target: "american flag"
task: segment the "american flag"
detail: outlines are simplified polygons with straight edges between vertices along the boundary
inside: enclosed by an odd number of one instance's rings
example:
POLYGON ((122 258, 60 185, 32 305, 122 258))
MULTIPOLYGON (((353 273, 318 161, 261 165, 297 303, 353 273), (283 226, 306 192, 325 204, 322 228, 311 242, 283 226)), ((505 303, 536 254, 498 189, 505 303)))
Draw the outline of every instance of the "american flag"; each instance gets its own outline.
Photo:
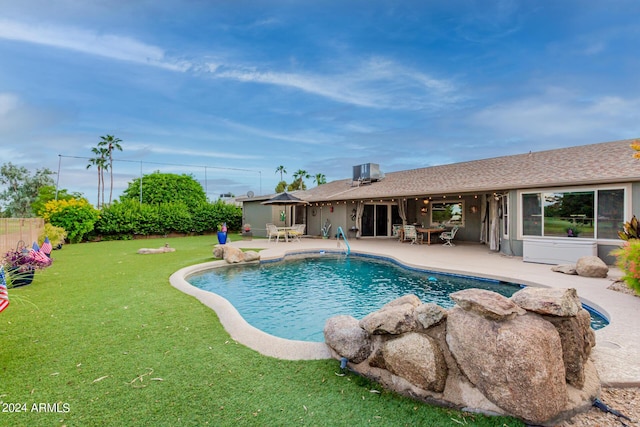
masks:
POLYGON ((47 236, 42 244, 40 248, 40 250, 48 256, 50 256, 52 250, 52 246, 48 236, 47 236))
POLYGON ((29 256, 34 260, 42 263, 46 265, 48 265, 51 263, 51 259, 43 252, 42 251, 36 242, 34 242, 32 247, 30 251, 29 252, 29 256))
POLYGON ((0 313, 9 305, 9 300, 6 281, 4 267, 0 265, 0 313))

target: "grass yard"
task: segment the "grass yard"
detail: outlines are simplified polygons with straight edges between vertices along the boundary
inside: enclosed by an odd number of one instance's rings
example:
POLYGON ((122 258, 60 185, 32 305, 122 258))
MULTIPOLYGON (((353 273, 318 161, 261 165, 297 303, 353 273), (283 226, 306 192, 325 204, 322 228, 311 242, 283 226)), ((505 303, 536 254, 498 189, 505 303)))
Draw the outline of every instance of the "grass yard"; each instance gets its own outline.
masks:
POLYGON ((11 304, 0 316, 0 399, 1 403, 0 426, 284 426, 295 425, 318 426, 523 426, 512 418, 475 415, 426 405, 383 390, 378 385, 353 375, 338 376, 339 361, 283 361, 267 357, 234 342, 221 326, 215 313, 193 298, 174 289, 168 282, 169 275, 185 266, 211 260, 215 236, 108 242, 69 245, 53 253, 54 263, 49 269, 37 272, 33 285, 9 290, 11 304), (167 241, 177 252, 151 255, 135 254, 140 247, 161 247, 167 241))

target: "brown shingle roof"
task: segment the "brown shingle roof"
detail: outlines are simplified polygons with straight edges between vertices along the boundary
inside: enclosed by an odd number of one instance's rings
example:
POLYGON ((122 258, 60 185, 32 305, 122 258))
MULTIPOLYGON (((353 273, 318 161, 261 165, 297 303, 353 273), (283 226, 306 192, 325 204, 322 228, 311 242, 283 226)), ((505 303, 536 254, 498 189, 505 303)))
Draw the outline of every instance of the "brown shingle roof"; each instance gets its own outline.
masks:
POLYGON ((634 151, 630 146, 633 140, 617 141, 529 153, 387 173, 383 180, 359 186, 352 186, 352 179, 333 181, 308 190, 295 192, 297 196, 309 201, 354 200, 427 195, 437 195, 496 191, 527 188, 595 184, 640 181, 640 160, 633 157, 634 151))

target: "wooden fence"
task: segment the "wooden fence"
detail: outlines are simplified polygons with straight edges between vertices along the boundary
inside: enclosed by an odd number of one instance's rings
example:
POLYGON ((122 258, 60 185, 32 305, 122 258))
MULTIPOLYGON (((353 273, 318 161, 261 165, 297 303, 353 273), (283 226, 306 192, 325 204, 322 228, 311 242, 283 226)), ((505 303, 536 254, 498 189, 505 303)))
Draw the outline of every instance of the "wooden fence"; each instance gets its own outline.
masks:
POLYGON ((44 220, 41 218, 0 218, 0 259, 9 250, 17 247, 18 242, 23 241, 29 247, 38 240, 44 229, 44 220))

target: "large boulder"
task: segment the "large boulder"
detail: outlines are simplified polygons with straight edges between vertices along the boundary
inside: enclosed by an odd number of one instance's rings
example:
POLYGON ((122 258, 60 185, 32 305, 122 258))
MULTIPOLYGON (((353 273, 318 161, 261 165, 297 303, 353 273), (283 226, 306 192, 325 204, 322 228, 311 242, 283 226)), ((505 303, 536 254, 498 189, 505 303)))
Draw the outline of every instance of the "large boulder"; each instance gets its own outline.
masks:
POLYGON ((247 262, 256 261, 260 259, 260 255, 258 252, 254 251, 245 251, 244 254, 244 261, 247 262))
POLYGON ((511 295, 511 300, 525 310, 535 312, 539 314, 564 317, 571 316, 575 316, 582 308, 576 289, 572 288, 549 288, 527 287, 511 295))
POLYGON ((585 277, 606 278, 608 274, 608 266, 601 259, 596 256, 586 256, 578 259, 576 266, 576 271, 578 275, 585 277))
POLYGON ((595 334, 590 326, 591 318, 588 311, 581 308, 575 316, 567 317, 544 316, 545 319, 554 325, 560 336, 562 344, 562 353, 565 369, 565 376, 567 383, 581 390, 585 384, 585 367, 589 360, 592 348, 595 346, 595 334))
POLYGON ((254 251, 250 251, 244 252, 240 249, 230 245, 219 245, 221 244, 215 246, 213 250, 213 254, 215 258, 223 258, 226 262, 231 264, 245 262, 255 261, 260 259, 259 253, 254 251))
POLYGON ((416 307, 423 305, 417 296, 410 294, 399 298, 385 305, 379 310, 371 313, 364 317, 360 322, 360 327, 370 334, 388 334, 397 335, 415 330, 418 326, 416 318, 414 314, 416 307))
POLYGON ((484 317, 495 320, 508 320, 513 318, 518 315, 524 314, 525 311, 518 306, 508 298, 494 292, 473 288, 460 291, 450 294, 450 298, 462 308, 466 310, 474 312, 484 317))
POLYGON ((325 324, 324 333, 325 343, 339 355, 346 358, 351 362, 357 364, 365 360, 370 354, 372 350, 371 342, 368 335, 359 325, 358 320, 351 316, 344 315, 340 315, 329 318, 325 324))
POLYGON ((447 376, 447 367, 444 357, 435 340, 425 335, 417 333, 408 333, 386 341, 382 348, 382 355, 384 359, 386 368, 392 373, 405 379, 419 388, 436 392, 443 392, 447 376))
POLYGON ((425 330, 429 329, 431 327, 440 323, 445 319, 446 319, 447 311, 443 308, 434 303, 426 303, 415 307, 414 311, 414 315, 418 325, 425 330))
POLYGON ((213 256, 216 258, 223 259, 226 247, 226 245, 215 245, 213 249, 213 256))
POLYGON ((225 246, 224 253, 224 259, 226 262, 231 264, 236 263, 244 262, 245 258, 244 257, 244 252, 241 250, 235 247, 227 245, 223 245, 225 246))
POLYGON ((479 389, 490 401, 509 413, 535 424, 540 424, 558 415, 564 408, 567 402, 567 390, 560 337, 553 325, 535 314, 520 315, 508 320, 495 320, 458 306, 449 311, 447 319, 447 343, 461 370, 473 385, 479 389))

